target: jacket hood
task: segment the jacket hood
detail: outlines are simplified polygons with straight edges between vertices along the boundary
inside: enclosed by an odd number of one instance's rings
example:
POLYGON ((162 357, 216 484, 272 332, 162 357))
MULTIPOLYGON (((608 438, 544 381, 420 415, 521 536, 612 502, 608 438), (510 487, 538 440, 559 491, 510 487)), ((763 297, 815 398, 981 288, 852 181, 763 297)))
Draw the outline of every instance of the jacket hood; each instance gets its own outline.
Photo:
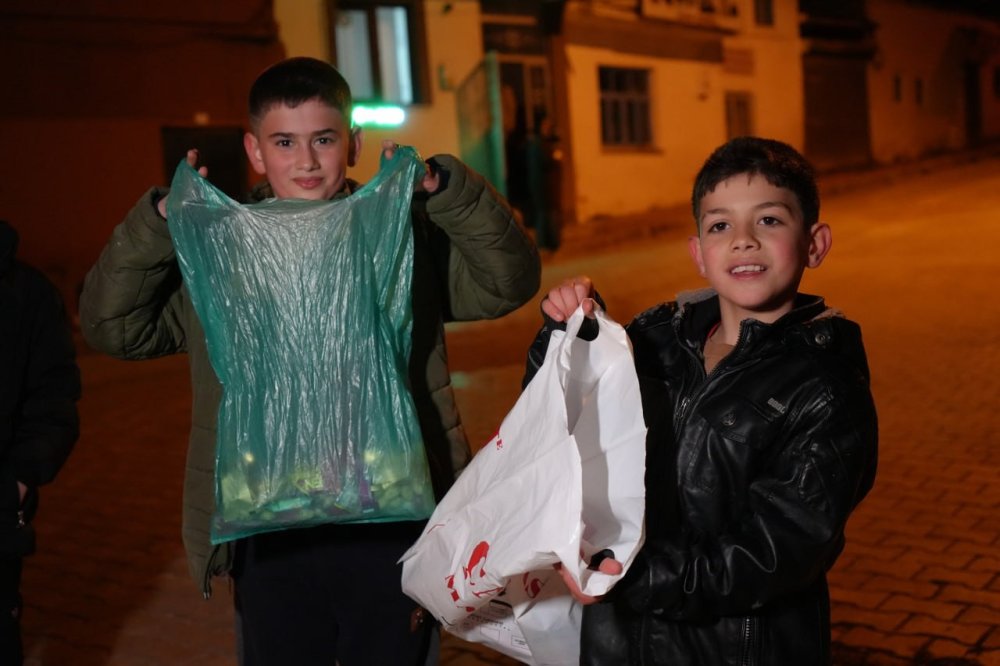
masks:
POLYGON ((6 222, 0 219, 0 275, 6 274, 13 263, 17 248, 18 242, 18 233, 6 222))

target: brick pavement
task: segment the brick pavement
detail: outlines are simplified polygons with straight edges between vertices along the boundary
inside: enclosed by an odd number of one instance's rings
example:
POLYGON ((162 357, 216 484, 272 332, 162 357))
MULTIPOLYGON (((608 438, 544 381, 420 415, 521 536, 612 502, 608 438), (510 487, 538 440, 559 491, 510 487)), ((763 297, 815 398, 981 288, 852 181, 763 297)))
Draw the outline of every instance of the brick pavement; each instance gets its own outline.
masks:
MULTIPOLYGON (((847 666, 1000 664, 1000 581, 997 550, 1000 534, 996 399, 1000 392, 1000 318, 994 293, 1000 232, 995 213, 1000 204, 1000 160, 988 154, 963 164, 938 162, 859 176, 870 193, 848 174, 827 180, 825 207, 850 230, 852 210, 874 209, 887 223, 838 238, 830 269, 817 288, 835 303, 852 302, 852 316, 864 322, 881 422, 881 467, 876 487, 848 526, 848 546, 831 575, 836 663, 847 666), (907 229, 898 209, 913 203, 926 213, 915 230, 907 229), (916 177, 917 186, 899 189, 900 182, 916 177)), ((39 552, 26 562, 24 622, 29 666, 97 666, 181 664, 232 664, 232 614, 224 585, 209 602, 201 601, 187 573, 179 538, 180 487, 190 399, 184 358, 126 364, 84 353, 83 437, 58 482, 45 490, 39 520, 39 552)), ((595 248, 614 248, 639 235, 644 242, 686 234, 686 216, 598 221, 567 236, 566 247, 547 260, 546 274, 580 265, 595 248)), ((485 441, 514 392, 521 368, 512 364, 469 370, 459 397, 474 442, 485 441)), ((441 662, 446 666, 508 665, 515 663, 483 648, 444 637, 441 662)))

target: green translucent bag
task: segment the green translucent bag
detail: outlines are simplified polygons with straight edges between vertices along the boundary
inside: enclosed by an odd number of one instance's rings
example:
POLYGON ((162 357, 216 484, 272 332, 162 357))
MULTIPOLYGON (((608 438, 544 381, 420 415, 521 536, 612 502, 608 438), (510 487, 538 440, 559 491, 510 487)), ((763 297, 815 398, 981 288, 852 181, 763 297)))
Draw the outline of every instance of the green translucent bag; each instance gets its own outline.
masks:
POLYGON ((242 206, 224 195, 183 161, 175 172, 168 204, 168 223, 186 286, 205 330, 210 361, 224 389, 218 415, 215 490, 216 507, 210 537, 215 544, 257 533, 325 523, 385 522, 428 518, 434 507, 433 491, 415 408, 407 388, 412 319, 411 288, 413 245, 410 205, 413 186, 425 167, 413 148, 402 147, 383 166, 372 181, 347 198, 335 201, 273 200, 242 206))

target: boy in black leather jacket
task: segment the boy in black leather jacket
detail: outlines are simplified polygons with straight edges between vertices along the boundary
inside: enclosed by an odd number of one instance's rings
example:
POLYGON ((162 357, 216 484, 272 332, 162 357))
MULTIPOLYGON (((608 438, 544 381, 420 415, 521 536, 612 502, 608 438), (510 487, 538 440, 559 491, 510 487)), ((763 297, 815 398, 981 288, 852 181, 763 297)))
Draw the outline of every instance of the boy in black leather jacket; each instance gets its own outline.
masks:
MULTIPOLYGON (((873 485, 877 458, 877 423, 860 329, 817 297, 797 292, 804 269, 819 267, 831 246, 831 229, 818 219, 819 197, 811 166, 793 147, 771 140, 743 136, 719 147, 707 160, 696 178, 692 199, 698 234, 689 240, 692 259, 713 289, 656 306, 637 316, 626 328, 633 346, 647 427, 647 541, 621 582, 603 599, 586 598, 566 575, 571 592, 585 605, 580 659, 584 664, 810 665, 830 663, 829 600, 826 575, 843 548, 845 521, 873 485)), ((529 355, 529 377, 543 357, 549 334, 581 304, 590 312, 595 294, 590 280, 582 275, 553 288, 541 305, 547 320, 529 355)), ((600 569, 614 573, 621 565, 605 560, 600 569)))

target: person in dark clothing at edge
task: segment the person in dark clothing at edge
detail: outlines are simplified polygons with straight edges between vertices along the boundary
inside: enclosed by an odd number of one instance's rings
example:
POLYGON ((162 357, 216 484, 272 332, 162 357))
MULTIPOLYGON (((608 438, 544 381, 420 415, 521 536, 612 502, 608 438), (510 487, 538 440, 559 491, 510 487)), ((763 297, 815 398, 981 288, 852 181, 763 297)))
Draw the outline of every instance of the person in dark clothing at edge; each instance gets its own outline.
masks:
MULTIPOLYGON (((209 360, 204 331, 181 275, 165 217, 167 189, 154 188, 147 192, 114 232, 94 267, 88 273, 81 298, 81 330, 94 348, 122 359, 142 359, 187 352, 191 364, 193 412, 184 491, 183 536, 192 575, 207 597, 213 576, 233 576, 239 662, 245 666, 300 664, 423 665, 436 631, 401 589, 399 558, 420 534, 426 521, 323 525, 260 534, 212 546, 209 525, 214 508, 216 435, 221 386, 209 360)), ((541 267, 536 247, 517 222, 508 203, 479 175, 451 155, 434 155, 413 199, 412 333, 408 384, 416 409, 436 495, 440 500, 471 455, 455 402, 447 362, 444 321, 497 318, 526 303, 538 290, 541 267)), ((362 146, 362 130, 351 125, 352 99, 348 83, 331 64, 312 58, 288 58, 266 69, 253 83, 249 96, 250 130, 243 141, 251 166, 266 179, 255 189, 252 199, 341 199, 357 191, 361 185, 346 177, 347 168, 355 165, 362 146)), ((383 155, 391 158, 397 145, 383 142, 383 155)), ((187 161, 196 167, 197 152, 189 151, 187 161)))
MULTIPOLYGON (((646 542, 624 578, 602 599, 583 596, 566 573, 563 577, 574 596, 584 604, 581 662, 589 665, 808 666, 831 663, 830 606, 826 575, 843 549, 845 522, 874 484, 877 461, 877 419, 859 326, 828 306, 822 298, 798 292, 803 269, 819 267, 831 247, 831 229, 819 220, 819 197, 812 167, 795 149, 779 141, 743 136, 721 146, 706 160, 694 183, 692 202, 698 234, 688 240, 691 257, 711 288, 687 294, 638 314, 627 326, 640 383, 647 435, 646 542)), ((589 278, 582 276, 565 281, 549 291, 542 307, 546 321, 529 353, 527 382, 542 361, 549 336, 580 304, 590 314, 598 297, 589 278)), ((599 567, 609 573, 621 573, 621 563, 604 560, 599 567)))
POLYGON ((81 393, 80 379, 70 327, 61 295, 53 284, 39 271, 15 259, 19 236, 7 222, 0 220, 0 664, 18 666, 24 661, 20 625, 22 606, 20 591, 22 559, 35 551, 35 535, 32 523, 39 505, 38 487, 53 480, 71 453, 79 433, 77 402, 81 393))

